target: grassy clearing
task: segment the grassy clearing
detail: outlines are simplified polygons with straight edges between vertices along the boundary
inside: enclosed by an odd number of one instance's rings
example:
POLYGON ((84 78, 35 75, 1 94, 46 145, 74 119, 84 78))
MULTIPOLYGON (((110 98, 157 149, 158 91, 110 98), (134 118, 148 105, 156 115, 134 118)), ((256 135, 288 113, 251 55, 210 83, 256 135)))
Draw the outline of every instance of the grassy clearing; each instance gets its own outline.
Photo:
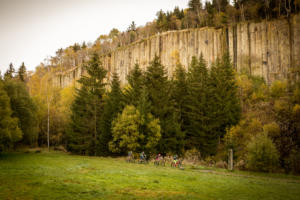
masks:
POLYGON ((184 170, 175 169, 168 167, 156 167, 151 164, 146 165, 127 163, 121 159, 77 156, 54 152, 48 153, 18 153, 0 154, 0 199, 209 199, 252 199, 268 199, 272 200, 281 199, 299 199, 300 193, 300 178, 282 175, 278 176, 271 176, 268 174, 260 174, 242 173, 238 172, 230 173, 225 170, 221 171, 205 172, 200 169, 196 170, 187 168, 184 170))

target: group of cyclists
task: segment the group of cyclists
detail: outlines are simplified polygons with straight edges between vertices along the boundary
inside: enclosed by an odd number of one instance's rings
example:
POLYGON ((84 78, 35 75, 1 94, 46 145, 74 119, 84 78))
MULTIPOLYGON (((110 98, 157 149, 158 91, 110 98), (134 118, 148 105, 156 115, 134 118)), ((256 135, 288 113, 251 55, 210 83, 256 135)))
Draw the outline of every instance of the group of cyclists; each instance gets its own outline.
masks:
MULTIPOLYGON (((154 161, 154 165, 161 165, 165 166, 165 160, 163 156, 160 153, 156 155, 154 161)), ((171 163, 171 166, 174 167, 179 167, 181 166, 181 162, 176 154, 172 157, 173 159, 171 163)), ((138 162, 139 163, 148 163, 148 160, 146 155, 144 151, 139 154, 140 156, 138 162)), ((132 151, 129 151, 128 154, 127 161, 129 162, 133 162, 135 161, 134 156, 132 151)))

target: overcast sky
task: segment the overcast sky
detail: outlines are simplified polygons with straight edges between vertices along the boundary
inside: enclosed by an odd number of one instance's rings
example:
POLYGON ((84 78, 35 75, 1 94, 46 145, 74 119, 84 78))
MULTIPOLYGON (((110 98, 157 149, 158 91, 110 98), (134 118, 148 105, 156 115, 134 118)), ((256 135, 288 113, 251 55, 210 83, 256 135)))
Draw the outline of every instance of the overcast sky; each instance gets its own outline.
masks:
POLYGON ((188 0, 0 0, 0 70, 4 73, 11 61, 17 69, 23 61, 29 70, 32 70, 48 56, 54 56, 56 50, 62 47, 64 48, 75 43, 95 41, 98 36, 102 34, 107 34, 112 28, 116 28, 122 31, 126 30, 131 21, 135 21, 138 26, 143 25, 147 22, 154 19, 157 11, 161 9, 165 11, 171 10, 176 6, 183 8, 187 7, 188 0))

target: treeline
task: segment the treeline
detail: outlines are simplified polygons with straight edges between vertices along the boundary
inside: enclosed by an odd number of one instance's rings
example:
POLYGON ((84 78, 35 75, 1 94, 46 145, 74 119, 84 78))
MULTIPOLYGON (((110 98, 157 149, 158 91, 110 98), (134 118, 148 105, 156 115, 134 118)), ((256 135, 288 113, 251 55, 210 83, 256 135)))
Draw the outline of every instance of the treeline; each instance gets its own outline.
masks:
POLYGON ((240 114, 240 109, 237 86, 235 80, 234 71, 228 55, 226 53, 221 60, 216 60, 209 72, 206 63, 202 56, 198 59, 194 56, 187 72, 178 63, 174 79, 169 80, 164 67, 157 56, 150 64, 146 71, 142 72, 137 64, 127 77, 128 85, 122 90, 117 74, 114 73, 109 92, 106 88, 105 79, 106 73, 97 55, 93 56, 91 60, 85 65, 88 76, 83 76, 79 81, 81 88, 77 89, 75 99, 72 105, 71 125, 67 135, 67 146, 70 151, 78 154, 104 156, 109 155, 123 155, 130 151, 139 152, 144 151, 149 154, 161 153, 166 154, 182 154, 189 149, 198 149, 203 157, 216 154, 218 144, 224 136, 226 129, 239 122, 240 114))
POLYGON ((26 68, 23 62, 18 71, 16 73, 12 64, 10 64, 9 68, 4 75, 4 77, 0 76, 0 152, 14 149, 15 145, 25 145, 36 146, 38 138, 38 112, 37 107, 34 101, 30 96, 25 82, 27 78, 26 68))
POLYGON ((76 43, 64 49, 57 50, 55 55, 48 59, 49 65, 58 72, 62 72, 66 69, 72 68, 76 66, 81 66, 85 61, 89 60, 90 56, 96 51, 99 55, 108 54, 117 48, 121 48, 133 42, 142 40, 158 33, 171 30, 180 30, 190 28, 198 28, 207 26, 214 27, 222 27, 230 24, 234 24, 245 21, 255 21, 278 19, 284 18, 288 19, 294 14, 298 13, 300 9, 300 4, 299 0, 235 0, 230 4, 228 0, 215 0, 211 1, 189 0, 187 8, 183 9, 176 7, 171 11, 158 11, 154 20, 145 24, 146 25, 137 27, 134 21, 129 24, 127 30, 121 31, 115 28, 114 28, 107 34, 100 35, 93 43, 76 43))
POLYGON ((191 28, 199 28, 208 26, 213 27, 222 27, 231 24, 235 24, 240 22, 249 21, 259 22, 259 21, 285 18, 289 19, 291 15, 298 13, 300 9, 300 4, 299 0, 234 0, 230 5, 229 0, 214 0, 210 1, 192 0, 188 0, 188 8, 182 9, 176 7, 171 11, 163 11, 161 10, 157 12, 156 17, 152 22, 149 22, 143 26, 137 27, 134 22, 131 23, 126 31, 120 31, 114 28, 106 35, 100 35, 93 45, 93 46, 97 46, 101 45, 102 47, 98 52, 102 54, 108 53, 116 48, 124 46, 136 41, 138 41, 158 33, 173 30, 179 30, 191 28))
POLYGON ((264 1, 260 0, 234 0, 231 5, 228 0, 213 0, 204 2, 200 0, 190 0, 188 4, 188 8, 184 10, 180 10, 177 6, 173 11, 163 12, 162 10, 157 13, 156 27, 159 31, 176 30, 191 28, 197 28, 207 26, 220 27, 228 24, 232 24, 244 21, 256 21, 276 19, 283 17, 288 17, 295 13, 298 13, 300 8, 300 2, 296 0, 268 0, 264 1))

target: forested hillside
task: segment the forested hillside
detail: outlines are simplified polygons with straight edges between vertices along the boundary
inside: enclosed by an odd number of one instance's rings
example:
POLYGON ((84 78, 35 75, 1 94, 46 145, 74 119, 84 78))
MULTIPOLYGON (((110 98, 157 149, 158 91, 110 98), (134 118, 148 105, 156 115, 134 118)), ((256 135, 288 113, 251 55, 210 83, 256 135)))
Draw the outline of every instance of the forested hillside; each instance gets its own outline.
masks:
POLYGON ((300 10, 300 0, 271 0, 267 1, 251 0, 235 0, 232 6, 227 0, 215 0, 203 4, 198 0, 190 0, 187 8, 182 10, 177 7, 172 11, 158 11, 156 20, 138 28, 133 21, 125 32, 114 29, 107 35, 102 35, 93 43, 74 44, 64 49, 57 50, 56 55, 41 63, 33 73, 28 73, 23 63, 16 73, 12 63, 0 81, 0 151, 11 151, 17 148, 27 146, 34 147, 41 146, 67 150, 76 154, 98 156, 124 156, 130 151, 137 153, 143 151, 150 156, 155 154, 172 155, 176 154, 180 156, 195 155, 206 163, 220 163, 228 160, 228 150, 233 148, 235 165, 238 169, 300 173, 300 98, 299 67, 296 62, 291 64, 292 76, 285 76, 269 81, 246 70, 237 70, 236 63, 228 51, 223 51, 212 61, 205 60, 203 54, 199 52, 200 56, 192 56, 185 67, 178 58, 175 51, 172 66, 174 72, 171 77, 157 54, 142 69, 139 63, 132 63, 131 70, 125 74, 126 84, 122 84, 118 73, 111 73, 110 68, 104 67, 103 55, 107 55, 113 50, 163 31, 176 30, 209 26, 217 28, 243 22, 281 19, 289 21, 300 10), (71 84, 61 87, 53 82, 56 75, 68 74, 70 72, 75 74, 70 79, 71 84), (80 77, 78 81, 72 78, 76 76, 80 77))

